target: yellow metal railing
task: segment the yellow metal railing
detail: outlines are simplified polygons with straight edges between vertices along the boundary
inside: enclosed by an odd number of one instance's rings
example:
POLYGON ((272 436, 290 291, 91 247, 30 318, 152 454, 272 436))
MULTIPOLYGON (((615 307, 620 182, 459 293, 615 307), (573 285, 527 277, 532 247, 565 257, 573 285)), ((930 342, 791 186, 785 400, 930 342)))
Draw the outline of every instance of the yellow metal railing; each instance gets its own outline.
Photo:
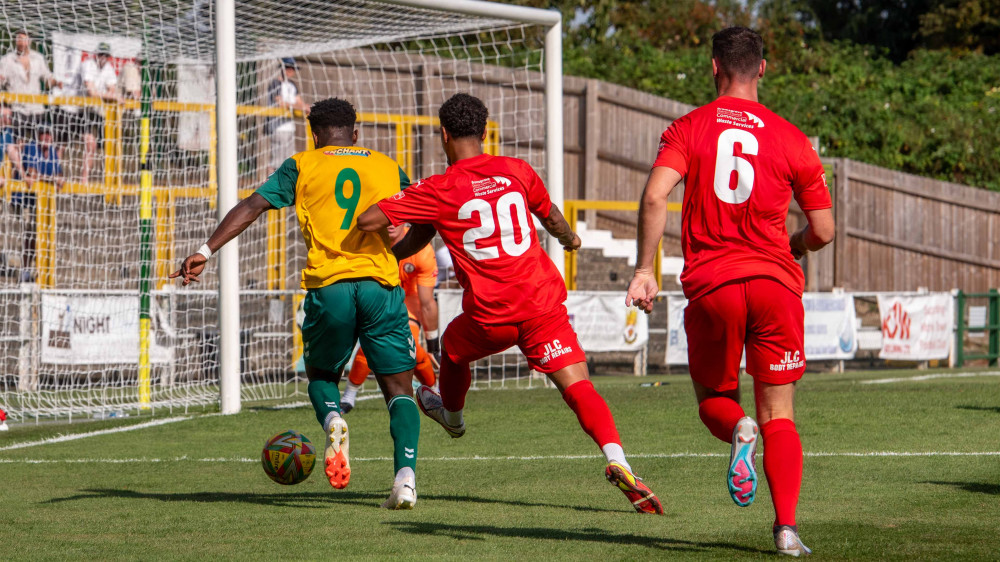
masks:
MULTIPOLYGON (((120 204, 123 197, 140 195, 139 183, 124 183, 123 113, 141 108, 139 101, 106 102, 95 97, 31 95, 0 92, 0 101, 7 104, 28 103, 56 106, 90 107, 102 110, 105 116, 103 149, 104 169, 103 182, 82 182, 66 181, 59 190, 62 194, 103 195, 108 203, 120 204)), ((177 259, 175 246, 176 202, 180 199, 207 199, 211 208, 215 208, 218 189, 215 120, 215 105, 169 101, 153 101, 153 112, 182 112, 207 113, 210 120, 208 184, 197 186, 178 186, 154 185, 152 189, 155 207, 157 288, 162 288, 177 259)), ((4 162, 0 172, 7 180, 2 189, 3 197, 9 201, 12 192, 34 193, 38 196, 37 251, 38 282, 44 287, 54 286, 55 241, 55 185, 45 182, 28 183, 11 180, 10 163, 4 162)), ((396 161, 411 179, 414 172, 415 135, 418 127, 440 127, 438 117, 363 112, 358 114, 358 122, 395 127, 396 161)), ((287 234, 286 211, 269 214, 267 221, 267 289, 285 289, 287 276, 287 234)), ((274 107, 243 105, 237 107, 237 115, 244 116, 305 118, 303 113, 274 107)), ((499 124, 489 120, 484 147, 486 154, 499 154, 499 124)), ((306 120, 306 149, 314 149, 311 131, 306 120)), ((239 198, 248 197, 255 188, 239 189, 239 198)))
MULTIPOLYGON (((576 232, 579 211, 588 210, 637 212, 639 208, 639 201, 598 201, 576 200, 564 200, 564 214, 571 229, 576 232)), ((565 281, 568 290, 577 290, 576 282, 578 262, 577 252, 565 252, 565 281)), ((657 248, 656 258, 654 262, 654 277, 662 288, 662 273, 661 269, 662 239, 657 248)), ((670 202, 667 206, 667 212, 681 212, 681 203, 670 202)))

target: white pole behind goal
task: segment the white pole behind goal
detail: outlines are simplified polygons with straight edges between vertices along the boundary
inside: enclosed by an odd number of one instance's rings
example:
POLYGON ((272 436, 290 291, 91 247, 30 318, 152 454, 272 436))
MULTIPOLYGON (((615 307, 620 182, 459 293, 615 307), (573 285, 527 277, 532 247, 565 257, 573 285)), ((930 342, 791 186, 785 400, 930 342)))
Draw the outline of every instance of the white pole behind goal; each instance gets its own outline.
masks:
MULTIPOLYGON (((218 198, 218 212, 220 221, 238 202, 237 134, 235 8, 234 0, 218 0, 216 4, 216 30, 217 88, 216 123, 218 198)), ((238 239, 220 249, 218 262, 219 288, 219 342, 218 347, 220 394, 220 409, 222 414, 235 414, 240 412, 240 376, 239 263, 238 239)))
MULTIPOLYGON (((441 10, 475 16, 504 19, 547 26, 544 47, 545 98, 546 108, 545 147, 546 153, 546 184, 552 203, 562 210, 564 203, 563 83, 562 78, 562 14, 558 11, 473 0, 381 0, 385 3, 437 10, 441 10)), ((547 251, 561 275, 565 275, 565 257, 563 248, 554 237, 548 236, 547 251)))
MULTIPOLYGON (((559 20, 546 31, 544 69, 545 73, 546 133, 546 156, 547 184, 552 204, 564 211, 564 149, 563 126, 562 36, 561 15, 559 20)), ((554 263, 561 276, 565 277, 565 256, 563 248, 556 239, 550 236, 548 239, 547 252, 554 263)))

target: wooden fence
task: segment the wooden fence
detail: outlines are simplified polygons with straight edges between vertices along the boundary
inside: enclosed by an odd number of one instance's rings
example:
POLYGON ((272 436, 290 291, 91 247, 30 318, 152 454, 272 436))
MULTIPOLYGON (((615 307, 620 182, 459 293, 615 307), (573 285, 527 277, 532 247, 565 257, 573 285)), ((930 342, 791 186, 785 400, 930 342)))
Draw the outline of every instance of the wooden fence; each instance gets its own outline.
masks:
MULTIPOLYGON (((856 291, 903 291, 926 287, 931 290, 960 289, 979 292, 1000 285, 1000 193, 906 174, 847 159, 823 159, 829 171, 837 228, 835 243, 804 260, 808 289, 825 291, 837 286, 856 291)), ((567 77, 564 82, 565 104, 566 198, 597 200, 635 200, 639 199, 662 132, 673 121, 694 107, 604 82, 567 77)), ((634 237, 637 215, 623 212, 589 212, 586 217, 591 227, 611 230, 617 237, 634 237)), ((664 247, 669 254, 680 255, 680 215, 670 213, 665 231, 664 247)), ((789 230, 804 225, 804 216, 793 201, 788 223, 789 230)), ((670 196, 671 201, 681 201, 681 188, 670 196)))

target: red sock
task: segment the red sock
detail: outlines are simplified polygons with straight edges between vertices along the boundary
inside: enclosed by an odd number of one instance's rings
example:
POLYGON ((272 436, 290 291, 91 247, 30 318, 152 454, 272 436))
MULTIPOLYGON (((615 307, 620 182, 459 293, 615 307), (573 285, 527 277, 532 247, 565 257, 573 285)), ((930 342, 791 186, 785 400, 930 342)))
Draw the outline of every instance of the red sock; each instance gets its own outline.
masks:
POLYGON ((731 443, 733 431, 737 423, 745 414, 739 403, 729 397, 715 396, 703 400, 699 405, 699 416, 712 435, 727 443, 731 443))
POLYGON ((456 364, 449 359, 447 353, 443 353, 440 364, 439 378, 440 384, 440 392, 444 408, 449 411, 456 412, 463 409, 465 404, 465 399, 471 385, 471 371, 468 363, 456 364))
POLYGON ((577 416, 579 422, 584 431, 601 447, 609 443, 622 444, 612 415, 605 401, 596 391, 591 381, 583 380, 572 384, 564 391, 563 396, 564 400, 577 416))
POLYGON ((786 418, 776 418, 766 423, 760 428, 764 446, 764 470, 769 485, 775 512, 775 525, 795 525, 795 512, 799 496, 802 477, 803 456, 800 438, 793 421, 786 418))

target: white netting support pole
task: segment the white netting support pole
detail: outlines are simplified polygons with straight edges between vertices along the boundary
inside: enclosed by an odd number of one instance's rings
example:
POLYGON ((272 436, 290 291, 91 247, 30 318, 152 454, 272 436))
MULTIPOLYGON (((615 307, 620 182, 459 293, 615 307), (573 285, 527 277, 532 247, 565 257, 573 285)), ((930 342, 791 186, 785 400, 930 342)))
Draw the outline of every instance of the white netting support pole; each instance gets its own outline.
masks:
MULTIPOLYGON (((546 31, 544 56, 546 118, 546 183, 552 204, 564 211, 564 150, 563 127, 563 90, 562 67, 562 23, 561 18, 546 31)), ((551 236, 547 248, 547 252, 561 275, 565 277, 565 255, 561 244, 551 236)))
MULTIPOLYGON (((235 9, 234 0, 217 0, 216 5, 216 50, 217 102, 216 107, 218 170, 218 212, 220 221, 238 201, 237 135, 235 9)), ((239 259, 238 238, 222 248, 219 254, 218 268, 219 280, 219 347, 220 409, 222 414, 234 414, 240 412, 240 343, 239 300, 239 259)))

